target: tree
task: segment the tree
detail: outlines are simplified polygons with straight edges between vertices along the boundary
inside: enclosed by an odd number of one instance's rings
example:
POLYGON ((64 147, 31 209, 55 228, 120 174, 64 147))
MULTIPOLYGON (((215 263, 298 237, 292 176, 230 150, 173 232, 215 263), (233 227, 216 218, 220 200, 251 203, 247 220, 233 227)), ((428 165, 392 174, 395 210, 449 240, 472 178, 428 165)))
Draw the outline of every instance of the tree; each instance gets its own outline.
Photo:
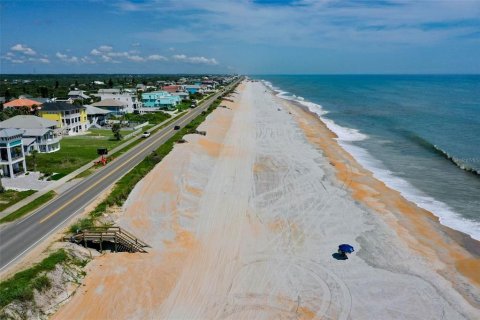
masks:
POLYGON ((43 86, 39 88, 40 93, 41 97, 46 98, 48 97, 48 88, 43 86))
POLYGON ((113 124, 112 129, 113 134, 115 139, 117 140, 121 140, 122 138, 122 136, 120 130, 121 129, 120 124, 116 123, 117 124, 113 124))
POLYGON ((5 101, 8 102, 11 98, 12 96, 8 88, 5 92, 5 101))
POLYGON ((59 85, 59 83, 57 79, 55 82, 55 89, 58 89, 59 85))
POLYGON ((113 82, 111 78, 110 78, 108 82, 109 89, 110 88, 114 87, 113 86, 113 82))

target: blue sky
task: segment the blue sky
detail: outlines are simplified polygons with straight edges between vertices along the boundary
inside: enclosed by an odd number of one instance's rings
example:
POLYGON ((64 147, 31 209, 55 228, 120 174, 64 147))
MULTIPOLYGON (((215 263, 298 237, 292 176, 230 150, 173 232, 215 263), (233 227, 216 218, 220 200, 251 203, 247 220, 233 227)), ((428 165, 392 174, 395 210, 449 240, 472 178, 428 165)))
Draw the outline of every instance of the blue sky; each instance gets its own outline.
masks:
POLYGON ((0 0, 0 53, 1 73, 210 73, 274 74, 385 73, 480 73, 480 0, 423 1, 367 0, 165 0, 134 1, 70 0, 28 1, 0 0))

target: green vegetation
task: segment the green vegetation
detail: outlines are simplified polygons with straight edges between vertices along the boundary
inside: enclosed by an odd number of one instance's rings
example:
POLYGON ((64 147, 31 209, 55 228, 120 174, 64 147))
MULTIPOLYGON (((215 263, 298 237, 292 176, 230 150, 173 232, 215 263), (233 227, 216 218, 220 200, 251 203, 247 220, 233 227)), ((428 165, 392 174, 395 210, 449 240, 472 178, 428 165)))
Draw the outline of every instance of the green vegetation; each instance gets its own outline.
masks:
MULTIPOLYGON (((109 139, 114 140, 114 136, 112 132, 112 130, 106 129, 89 129, 89 134, 88 132, 87 136, 94 137, 101 139, 107 140, 109 139)), ((135 132, 132 130, 120 130, 120 135, 125 136, 129 134, 135 132)))
POLYGON ((18 202, 36 192, 35 190, 20 191, 8 190, 3 191, 5 192, 0 193, 0 211, 2 211, 14 204, 18 202))
POLYGON ((117 123, 113 124, 113 125, 111 130, 115 139, 116 140, 118 141, 122 139, 121 128, 120 124, 117 123))
POLYGON ((57 264, 66 262, 69 258, 66 252, 62 248, 32 267, 16 274, 12 277, 0 283, 0 308, 2 308, 14 301, 20 301, 24 302, 33 300, 34 294, 34 290, 41 291, 48 289, 51 285, 50 281, 45 273, 54 269, 57 264))
POLYGON ((56 194, 53 190, 46 193, 29 203, 8 215, 0 220, 0 224, 13 221, 40 207, 42 205, 46 203, 52 199, 56 194))
POLYGON ((151 112, 153 113, 139 114, 127 114, 125 115, 125 119, 131 122, 141 123, 148 122, 151 124, 157 124, 161 123, 171 117, 169 114, 162 112, 151 112))
POLYGON ((70 230, 73 234, 76 230, 89 228, 95 226, 95 222, 110 206, 121 206, 127 198, 129 194, 136 184, 162 160, 173 148, 175 143, 182 139, 184 135, 194 133, 197 128, 214 109, 217 108, 221 101, 221 98, 219 98, 213 102, 207 110, 203 112, 189 123, 189 124, 179 131, 156 150, 148 156, 128 173, 119 180, 115 185, 112 191, 105 200, 98 204, 96 208, 90 213, 88 217, 81 219, 70 227, 70 230))
MULTIPOLYGON (((107 147, 109 151, 121 143, 121 141, 98 139, 93 139, 88 136, 77 136, 73 137, 64 137, 61 141, 61 149, 57 152, 45 154, 41 153, 36 155, 37 170, 49 176, 55 173, 66 175, 98 157, 97 152, 97 148, 107 147)), ((27 170, 33 170, 31 156, 27 156, 27 170)))

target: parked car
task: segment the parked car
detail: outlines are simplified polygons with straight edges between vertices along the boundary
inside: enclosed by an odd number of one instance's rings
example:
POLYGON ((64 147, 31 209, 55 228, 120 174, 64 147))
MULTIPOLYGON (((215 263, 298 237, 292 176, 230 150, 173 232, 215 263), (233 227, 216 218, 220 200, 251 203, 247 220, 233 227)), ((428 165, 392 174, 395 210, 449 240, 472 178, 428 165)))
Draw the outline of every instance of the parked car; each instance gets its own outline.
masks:
POLYGON ((174 130, 179 130, 180 128, 179 124, 178 126, 177 124, 175 127, 174 125, 174 130))
POLYGON ((142 136, 144 138, 146 138, 150 136, 151 134, 151 133, 147 131, 143 133, 142 136))

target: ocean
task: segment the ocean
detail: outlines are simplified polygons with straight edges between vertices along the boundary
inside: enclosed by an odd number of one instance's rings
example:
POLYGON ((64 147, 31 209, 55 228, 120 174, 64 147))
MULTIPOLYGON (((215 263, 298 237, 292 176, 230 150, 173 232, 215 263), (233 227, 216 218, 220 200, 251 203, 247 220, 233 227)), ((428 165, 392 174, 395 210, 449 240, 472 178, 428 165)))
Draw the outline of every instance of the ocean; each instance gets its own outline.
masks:
POLYGON ((250 77, 263 80, 283 98, 300 102, 318 115, 338 137, 339 143, 363 166, 374 173, 375 177, 399 192, 406 198, 439 217, 442 224, 470 235, 480 241, 480 75, 256 75, 250 77))

